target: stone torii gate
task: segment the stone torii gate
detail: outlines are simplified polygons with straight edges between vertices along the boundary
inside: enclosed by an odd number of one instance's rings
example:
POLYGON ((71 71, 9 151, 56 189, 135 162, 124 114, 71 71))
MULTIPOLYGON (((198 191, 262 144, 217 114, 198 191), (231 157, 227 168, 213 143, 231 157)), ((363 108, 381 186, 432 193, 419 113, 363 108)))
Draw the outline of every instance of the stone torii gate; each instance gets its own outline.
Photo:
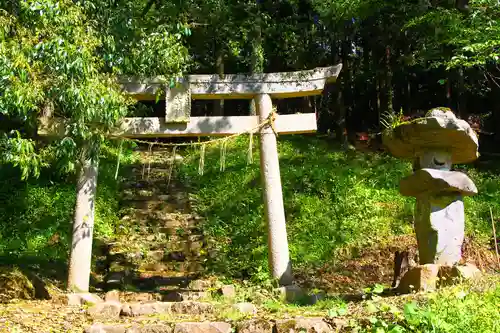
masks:
MULTIPOLYGON (((251 130, 264 121, 272 114, 272 98, 288 98, 310 96, 321 94, 326 83, 335 82, 343 65, 339 65, 294 72, 269 73, 248 75, 225 75, 223 79, 216 75, 189 75, 174 87, 166 89, 166 117, 123 118, 112 135, 130 138, 149 138, 203 136, 226 136, 251 130), (253 99, 259 116, 230 116, 190 117, 192 99, 253 99)), ((265 208, 265 213, 268 229, 269 263, 273 278, 277 279, 281 285, 289 285, 293 280, 289 256, 276 136, 271 126, 265 126, 260 129, 260 160, 265 208)), ((92 236, 94 220, 94 203, 97 179, 97 166, 89 162, 84 165, 78 185, 77 196, 77 205, 73 227, 73 235, 69 267, 68 288, 73 291, 86 292, 89 288, 89 283, 92 249, 92 236)), ((281 134, 313 133, 317 130, 316 113, 277 115, 274 121, 274 130, 281 134)), ((132 78, 120 80, 124 91, 138 100, 155 100, 157 93, 165 88, 164 80, 156 79, 139 80, 132 78)), ((42 118, 40 122, 39 135, 53 135, 64 134, 64 123, 56 118, 42 118)))

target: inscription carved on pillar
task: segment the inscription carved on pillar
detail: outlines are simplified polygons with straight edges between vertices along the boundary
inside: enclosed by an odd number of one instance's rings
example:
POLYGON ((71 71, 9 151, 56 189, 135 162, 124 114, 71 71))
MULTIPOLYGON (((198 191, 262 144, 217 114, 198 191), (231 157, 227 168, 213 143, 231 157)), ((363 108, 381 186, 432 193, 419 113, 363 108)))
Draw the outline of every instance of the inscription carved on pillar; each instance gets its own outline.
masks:
POLYGON ((180 83, 178 83, 175 87, 166 89, 166 110, 165 123, 185 123, 189 122, 190 118, 191 106, 191 94, 188 80, 180 83))

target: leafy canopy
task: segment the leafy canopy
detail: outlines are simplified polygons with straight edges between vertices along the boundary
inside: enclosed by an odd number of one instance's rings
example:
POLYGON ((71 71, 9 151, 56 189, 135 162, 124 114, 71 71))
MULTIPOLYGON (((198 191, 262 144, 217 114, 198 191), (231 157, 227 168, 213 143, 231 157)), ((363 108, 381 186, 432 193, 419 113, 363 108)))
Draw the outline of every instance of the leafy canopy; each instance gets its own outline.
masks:
POLYGON ((67 172, 72 170, 85 142, 90 143, 94 155, 104 138, 103 133, 118 120, 125 116, 132 101, 122 94, 116 78, 116 74, 151 74, 160 73, 167 76, 180 75, 187 60, 187 54, 182 43, 182 35, 168 32, 169 25, 145 25, 138 12, 141 1, 133 1, 122 9, 106 12, 108 1, 95 2, 85 1, 74 2, 69 0, 28 0, 10 2, 0 6, 0 115, 1 119, 0 134, 1 159, 3 163, 11 163, 20 167, 24 178, 31 174, 38 175, 41 167, 57 161, 67 172), (38 116, 51 114, 66 119, 65 138, 41 147, 34 138, 38 116))

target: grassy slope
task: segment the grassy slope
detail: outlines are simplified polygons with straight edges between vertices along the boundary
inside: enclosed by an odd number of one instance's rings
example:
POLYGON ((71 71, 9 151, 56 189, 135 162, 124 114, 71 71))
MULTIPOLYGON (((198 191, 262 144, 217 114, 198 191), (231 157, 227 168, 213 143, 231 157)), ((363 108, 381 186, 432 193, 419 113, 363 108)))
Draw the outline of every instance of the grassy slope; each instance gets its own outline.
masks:
MULTIPOLYGON (((33 264, 60 263, 63 268, 69 252, 68 248, 75 201, 76 197, 74 176, 63 176, 47 171, 43 172, 39 179, 32 179, 27 182, 21 181, 19 173, 11 168, 6 166, 0 168, 0 263, 24 263, 33 264)), ((105 148, 101 159, 98 178, 98 186, 95 219, 95 239, 100 239, 111 235, 118 221, 119 201, 119 181, 114 179, 117 159, 117 150, 112 148, 105 148)), ((132 162, 130 150, 126 150, 125 157, 121 157, 121 165, 132 162)))
MULTIPOLYGON (((413 201, 400 196, 397 189, 399 179, 410 172, 410 165, 384 155, 339 152, 337 147, 319 139, 299 137, 280 137, 280 160, 290 248, 295 267, 313 268, 345 256, 345 248, 355 248, 376 242, 383 242, 393 235, 411 233, 411 226, 413 201)), ((207 217, 206 232, 215 239, 219 254, 210 265, 214 272, 227 276, 238 277, 250 276, 258 282, 267 278, 266 246, 266 229, 262 217, 263 211, 258 164, 258 149, 254 150, 254 164, 246 165, 247 139, 241 139, 228 147, 225 172, 219 170, 220 151, 216 149, 207 150, 204 176, 198 175, 198 151, 183 151, 187 161, 178 169, 178 175, 192 187, 192 192, 198 196, 198 210, 207 217)), ((18 263, 28 257, 44 262, 56 260, 65 261, 75 195, 73 178, 60 178, 46 174, 39 180, 26 183, 17 180, 17 173, 4 167, 0 173, 0 259, 18 263)), ((406 313, 394 314, 391 310, 403 311, 405 300, 397 301, 396 308, 383 305, 384 301, 378 301, 377 312, 372 315, 365 308, 360 314, 360 321, 368 331, 379 332, 494 332, 498 316, 499 288, 477 291, 465 286, 458 286, 436 293, 416 308, 406 307, 406 313), (393 328, 390 324, 397 321, 402 328, 393 328)), ((478 186, 480 195, 466 199, 467 233, 486 240, 490 234, 489 207, 496 217, 500 215, 500 177, 496 174, 465 169, 478 186)), ((114 176, 116 164, 116 150, 106 150, 100 166, 96 220, 95 239, 104 238, 112 234, 117 222, 119 188, 114 176)), ((337 302, 328 301, 315 306, 329 313, 336 313, 337 302)), ((278 304, 279 311, 302 314, 312 310, 300 307, 294 309, 278 304)), ((121 161, 122 165, 132 162, 128 152, 121 161)))
MULTIPOLYGON (((337 147, 321 139, 299 137, 279 137, 280 164, 291 256, 295 267, 316 267, 327 261, 333 262, 347 248, 358 248, 376 242, 384 242, 389 236, 412 232, 413 198, 403 198, 398 192, 398 181, 411 172, 410 164, 382 154, 368 154, 340 151, 337 147)), ((181 166, 180 174, 198 196, 199 203, 197 208, 207 219, 206 232, 215 238, 219 253, 211 267, 217 272, 237 276, 251 276, 258 279, 266 277, 266 228, 262 217, 263 209, 260 181, 258 149, 254 149, 254 164, 247 165, 246 154, 248 147, 248 140, 243 138, 228 147, 224 172, 220 172, 220 151, 215 148, 207 151, 204 174, 198 175, 198 153, 193 150, 188 153, 188 161, 181 166)), ((491 234, 489 211, 490 206, 496 216, 500 215, 500 177, 490 173, 464 169, 476 183, 480 194, 471 198, 466 198, 467 233, 486 240, 491 234)))

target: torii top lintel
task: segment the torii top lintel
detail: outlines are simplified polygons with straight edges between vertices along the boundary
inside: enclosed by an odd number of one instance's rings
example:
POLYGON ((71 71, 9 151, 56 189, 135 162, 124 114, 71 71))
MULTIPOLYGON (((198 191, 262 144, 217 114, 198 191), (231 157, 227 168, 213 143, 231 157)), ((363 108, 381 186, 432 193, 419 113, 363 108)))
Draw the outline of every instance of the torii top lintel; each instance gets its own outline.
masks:
MULTIPOLYGON (((321 94, 326 82, 335 82, 342 68, 342 63, 334 66, 317 68, 309 70, 291 72, 265 73, 247 75, 239 74, 226 74, 222 79, 218 74, 206 75, 189 75, 180 82, 184 89, 189 91, 191 99, 250 99, 259 94, 268 94, 273 98, 287 98, 316 95, 321 94)), ((165 89, 166 82, 160 78, 143 79, 131 78, 121 78, 120 83, 127 93, 139 100, 154 100, 158 91, 165 89)))

